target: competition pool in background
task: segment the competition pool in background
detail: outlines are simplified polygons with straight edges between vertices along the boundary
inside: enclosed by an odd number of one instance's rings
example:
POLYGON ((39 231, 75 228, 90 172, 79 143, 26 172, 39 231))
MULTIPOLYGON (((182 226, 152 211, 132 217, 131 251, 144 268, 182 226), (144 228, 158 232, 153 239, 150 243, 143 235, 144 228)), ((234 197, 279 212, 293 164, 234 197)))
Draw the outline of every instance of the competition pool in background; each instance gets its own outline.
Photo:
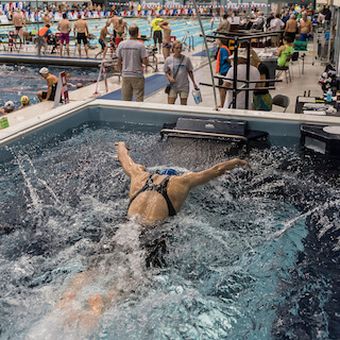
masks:
MULTIPOLYGON (((17 65, 13 66, 9 65, 0 65, 0 78, 7 80, 0 83, 0 108, 8 100, 13 100, 18 108, 20 105, 20 96, 25 95, 30 97, 32 103, 36 103, 38 100, 35 93, 46 86, 46 82, 39 76, 38 72, 40 67, 27 65, 17 65)), ((180 40, 184 38, 188 31, 194 36, 194 41, 197 48, 202 44, 203 40, 199 36, 200 32, 200 28, 197 20, 187 19, 169 19, 172 30, 172 34, 180 40)), ((71 76, 70 82, 74 84, 80 83, 85 86, 96 81, 98 74, 98 69, 92 68, 87 69, 83 68, 65 67, 60 68, 47 66, 56 75, 65 69, 71 76)), ((136 19, 126 18, 127 24, 135 23, 139 26, 141 35, 150 36, 150 25, 146 19, 136 19)), ((98 38, 101 28, 106 24, 106 19, 90 20, 88 22, 90 32, 98 38)), ((9 31, 11 26, 0 26, 0 33, 5 33, 9 31)), ((203 20, 205 29, 210 33, 210 24, 208 20, 203 20)), ((76 53, 75 46, 71 41, 70 52, 72 56, 76 53)), ((28 32, 37 27, 37 24, 29 24, 27 28, 28 32)), ((52 25, 52 31, 56 32, 57 22, 52 25)), ((145 44, 154 44, 152 39, 145 44)), ((97 45, 97 38, 93 41, 97 45)))
MULTIPOLYGON (((32 104, 38 103, 38 99, 36 95, 39 90, 46 90, 47 86, 46 82, 39 74, 39 70, 42 66, 24 65, 0 65, 0 78, 4 80, 0 84, 0 107, 2 107, 5 102, 9 100, 13 101, 18 108, 20 105, 20 100, 21 96, 26 95, 30 98, 32 104)), ((46 65, 51 73, 55 74, 57 76, 62 71, 66 71, 70 76, 70 82, 74 85, 79 83, 85 86, 95 82, 98 76, 98 69, 93 68, 89 69, 82 68, 60 67, 55 67, 46 65)), ((68 87, 71 91, 77 87, 68 87)))
MULTIPOLYGON (((203 38, 199 36, 201 32, 198 20, 193 18, 179 18, 177 19, 166 19, 170 24, 172 30, 171 34, 177 38, 178 40, 182 40, 187 33, 189 31, 194 37, 195 46, 200 46, 203 42, 203 38)), ((141 35, 150 36, 150 19, 140 18, 124 18, 128 25, 135 23, 139 27, 139 31, 141 35)), ((87 21, 90 33, 96 36, 99 39, 100 31, 104 26, 108 19, 88 19, 87 21)), ((206 33, 211 33, 210 19, 202 19, 204 30, 205 28, 206 33)), ((9 30, 13 30, 15 26, 0 26, 0 34, 7 34, 9 30)), ((28 24, 25 29, 29 32, 37 30, 38 26, 37 24, 28 24)), ((53 23, 51 27, 52 32, 57 32, 57 27, 58 23, 53 23)), ((154 44, 152 39, 145 44, 154 44)), ((74 24, 74 21, 71 21, 72 28, 74 24)), ((215 30, 217 27, 217 23, 215 23, 215 30)), ((112 31, 112 24, 109 30, 112 31)), ((39 24, 39 27, 42 27, 42 24, 39 24)), ((73 32, 72 30, 71 36, 73 36, 73 32)), ((71 46, 73 43, 71 41, 71 46)), ((99 42, 98 45, 99 48, 99 42)))
POLYGON ((175 167, 179 172, 201 170, 229 157, 225 143, 174 139, 161 142, 155 126, 126 124, 85 123, 52 139, 42 131, 32 144, 7 147, 13 158, 0 164, 0 271, 0 333, 2 338, 28 339, 80 338, 89 337, 96 339, 339 339, 339 216, 340 194, 337 164, 304 155, 297 145, 255 148, 243 156, 250 162, 251 169, 237 169, 191 192, 180 213, 149 233, 151 242, 161 239, 166 243, 166 252, 153 252, 159 266, 148 268, 144 264, 148 255, 139 236, 141 226, 125 218, 128 202, 129 181, 116 160, 114 142, 122 140, 127 143, 135 160, 153 170, 163 166, 175 167), (76 309, 71 311, 75 321, 87 307, 90 294, 102 293, 114 284, 118 292, 115 302, 110 302, 97 324, 79 329, 67 318, 71 312, 58 304, 70 281, 76 274, 90 269, 95 273, 95 279, 89 281, 78 293, 76 309))

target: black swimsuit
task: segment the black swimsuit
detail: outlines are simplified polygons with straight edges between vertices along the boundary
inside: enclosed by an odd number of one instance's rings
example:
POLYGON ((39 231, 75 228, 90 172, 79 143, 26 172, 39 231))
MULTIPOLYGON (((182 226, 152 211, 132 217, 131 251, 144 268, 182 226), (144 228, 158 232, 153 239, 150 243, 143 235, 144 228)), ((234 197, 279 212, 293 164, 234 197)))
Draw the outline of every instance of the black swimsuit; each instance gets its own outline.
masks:
POLYGON ((130 200, 128 209, 129 208, 134 199, 141 193, 147 191, 155 191, 161 194, 164 198, 167 204, 168 208, 169 216, 173 216, 176 215, 176 210, 175 210, 171 201, 167 193, 167 187, 170 177, 170 175, 163 179, 163 181, 159 184, 154 184, 153 180, 152 179, 153 174, 150 174, 145 184, 130 200))

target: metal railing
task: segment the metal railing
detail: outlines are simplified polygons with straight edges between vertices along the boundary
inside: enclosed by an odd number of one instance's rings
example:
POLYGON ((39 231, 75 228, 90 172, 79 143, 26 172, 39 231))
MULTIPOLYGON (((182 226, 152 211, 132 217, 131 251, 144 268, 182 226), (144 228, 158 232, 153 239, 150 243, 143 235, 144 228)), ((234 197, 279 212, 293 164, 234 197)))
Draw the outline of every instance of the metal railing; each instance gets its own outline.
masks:
POLYGON ((188 51, 189 52, 195 49, 194 38, 193 34, 192 34, 188 31, 187 30, 184 36, 181 41, 183 45, 188 51))

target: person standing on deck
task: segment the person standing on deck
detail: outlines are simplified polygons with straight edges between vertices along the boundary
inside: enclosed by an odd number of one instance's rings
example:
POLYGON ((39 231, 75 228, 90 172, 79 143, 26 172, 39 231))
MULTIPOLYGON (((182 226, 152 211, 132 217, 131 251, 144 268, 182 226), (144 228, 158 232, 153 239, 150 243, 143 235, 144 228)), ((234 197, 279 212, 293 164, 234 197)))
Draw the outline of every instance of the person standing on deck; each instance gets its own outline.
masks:
POLYGON ((302 18, 300 20, 300 41, 307 41, 310 34, 311 34, 312 30, 312 24, 310 19, 308 19, 307 15, 305 12, 302 14, 302 18))
POLYGON ((112 24, 113 28, 113 40, 115 41, 117 35, 116 30, 119 18, 116 13, 116 11, 114 11, 113 17, 108 19, 107 21, 108 27, 109 28, 112 24))
POLYGON ((88 45, 87 36, 89 35, 89 31, 87 23, 82 17, 80 13, 77 20, 74 25, 74 33, 76 37, 77 41, 78 47, 79 56, 81 57, 81 42, 83 42, 86 55, 87 59, 89 57, 88 54, 88 45))
POLYGON ((160 26, 160 24, 163 20, 158 13, 157 15, 156 13, 156 17, 152 20, 151 25, 153 33, 154 48, 157 48, 157 42, 159 47, 158 50, 160 53, 162 49, 162 29, 160 26))
POLYGON ((15 34, 19 36, 21 42, 23 42, 23 28, 25 25, 25 18, 23 14, 20 9, 17 9, 13 15, 12 21, 15 28, 15 34))
POLYGON ((148 66, 148 62, 147 53, 143 42, 138 41, 139 28, 133 23, 129 28, 130 39, 120 43, 117 50, 118 64, 118 68, 122 70, 122 100, 131 101, 133 96, 135 97, 137 102, 142 102, 144 99, 144 84, 143 65, 148 66))
POLYGON ((115 42, 117 48, 119 44, 124 38, 125 38, 127 29, 127 25, 126 21, 123 20, 123 18, 119 18, 115 29, 116 33, 116 37, 115 42))
POLYGON ((60 32, 60 56, 64 55, 63 54, 63 47, 64 43, 65 43, 67 55, 70 56, 69 44, 70 40, 71 24, 69 20, 67 19, 67 15, 68 14, 64 13, 62 14, 62 18, 58 24, 58 26, 57 28, 60 32))
MULTIPOLYGON (((270 21, 270 26, 269 28, 271 32, 276 32, 281 31, 284 27, 285 25, 283 21, 281 20, 280 15, 281 14, 276 14, 274 18, 270 21)), ((279 45, 280 39, 280 35, 276 35, 278 36, 273 36, 271 37, 271 41, 272 45, 276 47, 279 45)))
POLYGON ((168 94, 168 104, 175 104, 178 95, 180 97, 180 101, 181 105, 187 105, 187 102, 189 94, 189 76, 196 90, 198 87, 195 81, 193 71, 193 66, 190 58, 182 54, 182 43, 179 41, 175 41, 173 44, 173 55, 169 57, 165 60, 164 69, 165 74, 171 86, 170 92, 168 94))
POLYGON ((51 22, 53 14, 49 12, 51 11, 47 10, 46 10, 45 14, 42 17, 43 21, 45 25, 48 24, 52 25, 51 24, 51 22))
POLYGON ((159 25, 162 28, 163 32, 163 36, 162 49, 164 61, 170 56, 171 46, 171 29, 168 21, 163 20, 159 25))
POLYGON ((292 14, 286 24, 285 31, 285 35, 290 37, 294 42, 297 31, 298 28, 296 18, 294 14, 292 14))
POLYGON ((44 25, 46 26, 40 28, 38 32, 37 41, 37 46, 38 56, 42 55, 41 54, 41 49, 44 48, 44 53, 46 53, 47 46, 47 42, 48 36, 52 33, 50 29, 50 25, 48 24, 44 25))
POLYGON ((108 48, 106 40, 106 36, 109 34, 108 29, 108 28, 110 25, 110 23, 108 21, 103 28, 102 28, 100 32, 100 36, 98 40, 98 41, 102 48, 102 50, 96 54, 95 58, 97 58, 98 55, 102 53, 102 58, 105 59, 108 48))

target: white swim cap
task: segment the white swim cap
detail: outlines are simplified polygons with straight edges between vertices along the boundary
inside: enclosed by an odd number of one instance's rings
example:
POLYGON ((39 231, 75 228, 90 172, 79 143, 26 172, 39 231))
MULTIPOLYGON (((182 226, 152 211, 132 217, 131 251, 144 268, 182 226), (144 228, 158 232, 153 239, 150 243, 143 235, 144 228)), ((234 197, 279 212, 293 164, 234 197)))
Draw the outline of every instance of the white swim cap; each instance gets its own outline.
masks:
POLYGON ((45 75, 43 74, 48 74, 49 72, 48 68, 44 67, 39 70, 39 74, 45 75))
POLYGON ((4 104, 4 108, 6 111, 10 111, 14 110, 15 105, 14 104, 12 101, 8 101, 4 104))

